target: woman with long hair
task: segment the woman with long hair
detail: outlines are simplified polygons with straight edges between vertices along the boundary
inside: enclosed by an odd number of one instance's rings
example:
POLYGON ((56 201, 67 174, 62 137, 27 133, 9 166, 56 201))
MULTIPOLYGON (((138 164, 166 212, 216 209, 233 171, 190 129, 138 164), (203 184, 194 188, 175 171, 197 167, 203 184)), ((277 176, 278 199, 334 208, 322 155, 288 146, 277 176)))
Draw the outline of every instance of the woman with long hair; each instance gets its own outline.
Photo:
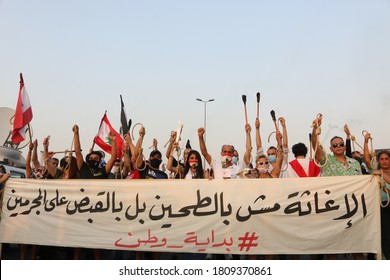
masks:
POLYGON ((167 165, 167 169, 172 172, 179 175, 179 178, 184 179, 204 179, 205 177, 202 162, 202 160, 199 152, 195 150, 191 150, 188 154, 185 163, 184 168, 179 165, 178 164, 175 168, 173 165, 173 160, 174 156, 173 155, 174 151, 178 148, 178 143, 174 143, 173 148, 169 157, 168 163, 167 165))
POLYGON ((382 201, 381 210, 381 234, 382 252, 387 260, 390 260, 390 151, 386 150, 381 151, 377 154, 376 159, 376 163, 373 162, 374 156, 370 152, 368 147, 368 143, 371 138, 371 136, 368 132, 365 136, 364 151, 364 159, 368 169, 374 171, 374 174, 378 173, 380 177, 382 201), (375 165, 377 165, 375 170, 375 165))

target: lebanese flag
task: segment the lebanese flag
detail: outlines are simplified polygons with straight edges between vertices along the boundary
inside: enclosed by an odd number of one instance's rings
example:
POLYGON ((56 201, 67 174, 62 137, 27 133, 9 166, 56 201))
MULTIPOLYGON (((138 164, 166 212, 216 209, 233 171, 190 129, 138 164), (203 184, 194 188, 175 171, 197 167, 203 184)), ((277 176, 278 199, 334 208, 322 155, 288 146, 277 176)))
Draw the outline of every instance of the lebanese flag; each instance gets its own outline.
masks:
POLYGON ((112 132, 116 134, 117 159, 121 159, 122 157, 122 153, 124 145, 124 141, 120 134, 117 132, 115 130, 111 125, 107 117, 106 113, 105 113, 102 119, 100 127, 98 133, 95 137, 94 142, 106 152, 110 154, 111 154, 111 143, 109 137, 109 133, 112 132))
POLYGON ((26 131, 27 131, 28 125, 31 121, 33 116, 30 101, 26 90, 24 84, 22 73, 20 73, 20 88, 15 113, 13 126, 12 137, 11 139, 14 144, 18 144, 24 140, 26 131))

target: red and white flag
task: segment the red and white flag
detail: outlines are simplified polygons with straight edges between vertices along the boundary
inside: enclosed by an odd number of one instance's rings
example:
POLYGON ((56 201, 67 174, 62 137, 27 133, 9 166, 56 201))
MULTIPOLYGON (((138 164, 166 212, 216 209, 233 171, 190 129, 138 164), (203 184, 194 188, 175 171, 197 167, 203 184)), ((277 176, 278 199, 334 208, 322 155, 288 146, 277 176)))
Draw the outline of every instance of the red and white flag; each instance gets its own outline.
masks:
POLYGON ((111 142, 109 137, 109 133, 112 132, 116 134, 116 142, 117 154, 117 158, 121 159, 122 157, 122 152, 124 145, 124 141, 120 134, 112 127, 108 119, 106 114, 104 114, 98 133, 95 137, 94 142, 106 152, 110 154, 111 154, 111 142))
POLYGON ((25 139, 25 134, 27 130, 29 122, 31 122, 33 116, 30 101, 26 90, 24 84, 22 73, 20 73, 20 88, 15 113, 13 126, 12 137, 11 139, 14 144, 18 144, 25 139))

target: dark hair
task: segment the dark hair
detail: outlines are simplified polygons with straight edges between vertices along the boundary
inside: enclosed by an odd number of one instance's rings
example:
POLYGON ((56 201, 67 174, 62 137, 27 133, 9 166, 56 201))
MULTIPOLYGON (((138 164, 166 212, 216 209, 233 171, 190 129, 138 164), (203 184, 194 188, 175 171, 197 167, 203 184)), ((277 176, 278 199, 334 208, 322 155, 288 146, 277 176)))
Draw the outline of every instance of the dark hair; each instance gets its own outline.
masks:
POLYGON ((99 156, 99 157, 101 161, 103 157, 104 157, 102 153, 103 152, 97 151, 94 151, 90 152, 90 153, 86 155, 86 161, 88 161, 91 155, 94 155, 92 154, 99 156))
POLYGON ((381 169, 381 167, 379 161, 380 156, 384 154, 387 154, 389 157, 390 159, 390 151, 386 150, 384 150, 380 151, 377 155, 377 159, 378 163, 377 169, 381 169))
POLYGON ((190 169, 189 160, 189 159, 192 154, 195 154, 196 158, 198 161, 198 165, 196 169, 197 177, 199 179, 203 179, 204 177, 204 172, 202 164, 202 160, 200 155, 198 151, 194 150, 192 150, 188 153, 187 158, 185 163, 184 172, 184 178, 188 173, 190 169))
POLYGON ((3 172, 1 173, 6 173, 6 170, 4 166, 2 165, 0 165, 0 169, 3 169, 3 172))
POLYGON ((335 137, 331 138, 330 143, 331 144, 334 139, 341 139, 343 142, 344 144, 344 139, 342 137, 338 136, 333 136, 335 137))
POLYGON ((162 157, 162 155, 160 151, 158 150, 153 150, 150 154, 149 158, 150 157, 151 157, 157 154, 161 156, 159 157, 162 157))
POLYGON ((277 148, 275 146, 271 146, 267 149, 267 153, 270 149, 275 149, 277 152, 277 148))
POLYGON ((300 156, 304 156, 306 157, 308 150, 305 144, 300 142, 292 146, 292 151, 295 157, 300 156))

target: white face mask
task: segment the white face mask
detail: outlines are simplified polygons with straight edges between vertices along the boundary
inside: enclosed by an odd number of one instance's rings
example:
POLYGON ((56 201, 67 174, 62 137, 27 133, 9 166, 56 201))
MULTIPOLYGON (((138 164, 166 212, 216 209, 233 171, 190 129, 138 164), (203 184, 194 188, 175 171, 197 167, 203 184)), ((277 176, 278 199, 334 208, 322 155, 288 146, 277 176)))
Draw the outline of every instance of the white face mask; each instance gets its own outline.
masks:
POLYGON ((197 167, 198 165, 198 161, 196 160, 189 160, 189 163, 190 167, 197 167))
POLYGON ((119 166, 113 166, 111 171, 114 175, 115 174, 119 172, 119 166))
POLYGON ((221 162, 224 163, 231 162, 232 161, 232 157, 230 156, 221 156, 221 162))
POLYGON ((234 156, 232 158, 232 163, 236 165, 238 164, 238 157, 234 156))
POLYGON ((268 165, 264 165, 259 167, 258 165, 257 170, 261 173, 267 173, 268 171, 268 165))

